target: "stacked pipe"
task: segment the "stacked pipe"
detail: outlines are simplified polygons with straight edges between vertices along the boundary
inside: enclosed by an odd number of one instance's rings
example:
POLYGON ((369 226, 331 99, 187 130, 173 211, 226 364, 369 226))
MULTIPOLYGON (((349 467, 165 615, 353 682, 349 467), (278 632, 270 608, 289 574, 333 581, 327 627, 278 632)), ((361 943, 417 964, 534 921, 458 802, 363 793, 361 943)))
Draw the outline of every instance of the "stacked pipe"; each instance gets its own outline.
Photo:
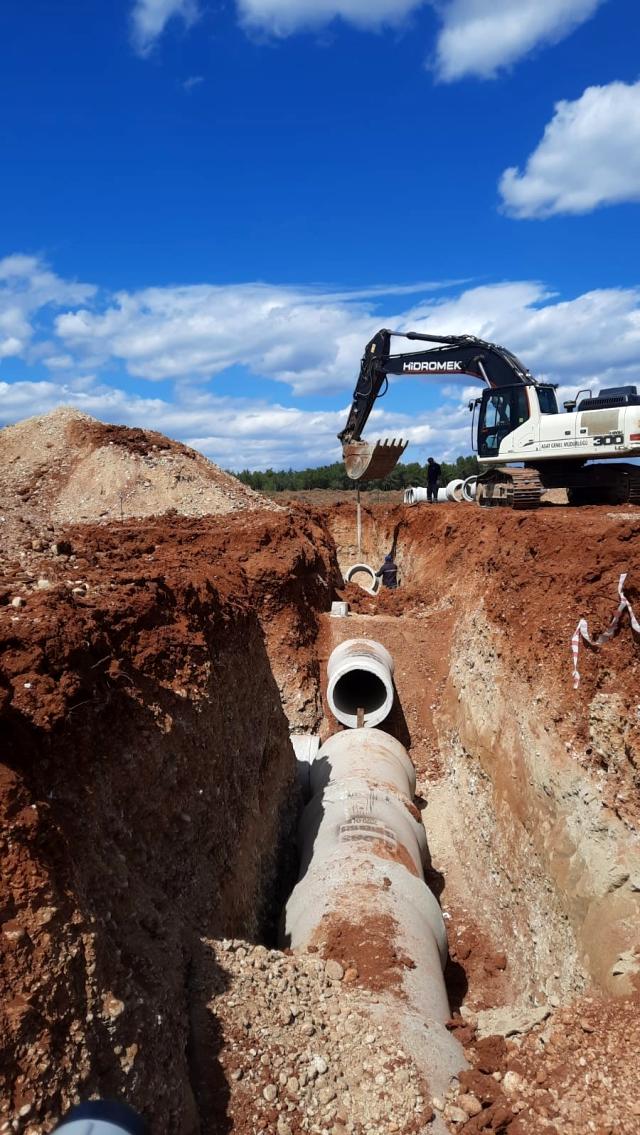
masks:
POLYGON ((464 1063, 459 1045, 444 1026, 450 1014, 443 974, 447 953, 446 933, 440 906, 425 882, 424 870, 428 857, 425 831, 414 803, 415 771, 404 747, 397 739, 375 727, 389 712, 393 703, 392 660, 385 648, 371 640, 350 640, 335 649, 328 662, 329 701, 335 715, 349 725, 355 725, 359 709, 365 711, 364 728, 351 728, 334 735, 322 746, 310 768, 310 796, 299 825, 300 875, 285 909, 285 936, 294 949, 316 948, 323 956, 336 956, 336 941, 342 942, 340 962, 353 964, 365 983, 370 975, 372 955, 379 960, 376 987, 393 1025, 410 1034, 410 1042, 428 1074, 433 1092, 442 1090, 464 1063))
MULTIPOLYGON (((465 479, 457 478, 449 482, 445 488, 439 488, 437 492, 437 499, 438 503, 453 502, 459 503, 463 501, 470 503, 475 500, 477 476, 473 475, 465 479)), ((428 500, 428 490, 424 487, 409 487, 404 490, 403 504, 414 505, 428 500)))

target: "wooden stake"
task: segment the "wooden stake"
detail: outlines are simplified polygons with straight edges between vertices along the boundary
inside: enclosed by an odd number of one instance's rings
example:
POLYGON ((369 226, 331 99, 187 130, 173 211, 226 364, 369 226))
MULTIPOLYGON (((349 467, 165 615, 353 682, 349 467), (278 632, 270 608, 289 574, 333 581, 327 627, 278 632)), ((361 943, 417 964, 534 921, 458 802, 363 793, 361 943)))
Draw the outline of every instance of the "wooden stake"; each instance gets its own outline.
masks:
POLYGON ((364 728, 364 712, 365 714, 364 708, 360 707, 357 710, 357 728, 364 728))

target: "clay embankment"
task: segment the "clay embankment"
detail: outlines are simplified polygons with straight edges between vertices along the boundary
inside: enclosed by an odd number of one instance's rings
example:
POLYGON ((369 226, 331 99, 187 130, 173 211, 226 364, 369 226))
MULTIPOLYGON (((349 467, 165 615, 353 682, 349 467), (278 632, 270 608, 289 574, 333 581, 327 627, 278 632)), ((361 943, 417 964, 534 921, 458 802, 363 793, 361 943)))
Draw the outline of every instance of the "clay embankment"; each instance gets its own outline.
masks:
POLYGON ((2 780, 0 793, 3 878, 0 906, 3 953, 0 1040, 2 1114, 24 1131, 47 1131, 78 1093, 121 1094, 146 1114, 154 1131, 194 1131, 225 1116, 229 1089, 217 1063, 222 1038, 206 1007, 218 970, 201 938, 243 934, 251 939, 273 932, 272 919, 282 901, 296 812, 295 765, 283 703, 296 723, 314 726, 319 716, 317 666, 312 653, 318 610, 326 609, 337 577, 333 551, 322 529, 309 518, 270 509, 218 519, 163 518, 62 528, 50 524, 26 496, 5 555, 0 607, 2 780))
MULTIPOLYGON (((443 505, 435 509, 369 509, 365 515, 363 558, 377 566, 395 537, 403 590, 372 599, 351 586, 343 593, 362 614, 346 629, 336 620, 325 621, 323 654, 344 634, 371 634, 394 654, 401 712, 389 727, 407 744, 418 770, 436 886, 448 920, 452 965, 449 972, 452 999, 466 1014, 458 1034, 475 1064, 474 1033, 514 1033, 486 1073, 516 1071, 507 1081, 510 1091, 467 1122, 469 1134, 489 1127, 504 1105, 513 1130, 534 1131, 553 1121, 563 1133, 595 1129, 637 1130, 637 1100, 626 1067, 630 1038, 639 1036, 637 931, 640 912, 638 884, 638 647, 627 623, 609 646, 581 653, 582 685, 572 689, 570 638, 582 613, 596 632, 606 627, 616 606, 618 575, 628 570, 627 595, 637 605, 638 559, 633 540, 640 532, 640 514, 619 509, 548 509, 526 516, 443 505), (569 1058, 579 1036, 586 1054, 578 1065, 569 1058), (600 1036, 595 1023, 600 1013, 608 1025, 600 1036)), ((328 517, 343 569, 356 559, 354 507, 339 506, 328 517)))
MULTIPOLYGON (((536 848, 576 930, 586 967, 600 986, 618 995, 633 990, 640 965, 632 956, 640 910, 640 861, 637 843, 640 731, 637 697, 640 657, 627 619, 615 640, 597 652, 582 647, 580 688, 572 689, 570 641, 579 617, 586 614, 594 631, 606 628, 616 607, 619 574, 628 571, 626 594, 638 606, 640 567, 633 540, 640 534, 640 515, 623 511, 548 509, 529 516, 444 506, 437 509, 373 509, 365 527, 368 534, 364 552, 377 562, 396 537, 403 590, 372 600, 356 593, 357 606, 371 613, 400 615, 439 612, 431 656, 446 680, 433 716, 440 735, 455 729, 460 747, 457 776, 466 777, 470 766, 462 757, 466 751, 492 783, 498 818, 514 828, 514 854, 525 838, 536 848)), ((342 562, 354 553, 351 517, 340 507, 330 521, 342 562), (351 541, 344 552, 342 530, 351 541)))

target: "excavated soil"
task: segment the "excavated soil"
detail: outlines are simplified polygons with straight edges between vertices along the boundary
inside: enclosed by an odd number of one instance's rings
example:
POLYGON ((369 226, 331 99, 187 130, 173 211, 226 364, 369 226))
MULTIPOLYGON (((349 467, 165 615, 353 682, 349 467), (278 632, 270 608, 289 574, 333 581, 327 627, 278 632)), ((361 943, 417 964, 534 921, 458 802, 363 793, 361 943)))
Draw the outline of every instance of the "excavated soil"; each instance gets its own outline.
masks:
POLYGON ((256 493, 193 450, 156 432, 106 424, 71 408, 62 408, 43 416, 31 418, 0 430, 0 487, 2 547, 0 555, 0 574, 5 562, 15 554, 24 560, 30 550, 43 551, 55 540, 55 532, 60 526, 79 521, 108 522, 133 517, 146 517, 174 511, 189 516, 220 515, 240 511, 270 508, 278 510, 279 506, 256 493))
POLYGON ((51 1131, 72 1100, 95 1094, 120 1095, 145 1114, 154 1133, 406 1133, 431 1130, 584 1133, 640 1132, 640 1099, 635 1068, 640 1037, 639 645, 624 614, 617 635, 599 649, 581 647, 579 687, 572 684, 571 636, 581 615, 596 634, 610 624, 623 572, 628 600, 640 609, 640 510, 551 506, 527 515, 450 505, 413 507, 368 499, 363 507, 363 547, 355 548, 355 502, 270 504, 177 443, 156 435, 106 426, 66 411, 0 432, 0 513, 5 534, 0 585, 0 835, 3 863, 1 894, 0 1130, 35 1135, 51 1131), (278 914, 296 874, 294 828, 300 804, 290 732, 336 731, 321 701, 325 660, 339 640, 362 635, 382 641, 395 659, 396 704, 385 726, 410 750, 430 852, 429 884, 441 901, 449 938, 448 986, 454 1032, 470 1065, 439 1099, 422 1080, 416 1053, 375 1024, 378 1000, 397 987, 409 960, 391 956, 384 929, 340 923, 320 953, 295 956, 276 948, 278 914), (401 589, 371 597, 339 575, 358 559, 378 565, 392 546, 400 569, 401 589), (341 595, 352 605, 348 619, 330 617, 330 602, 341 595))

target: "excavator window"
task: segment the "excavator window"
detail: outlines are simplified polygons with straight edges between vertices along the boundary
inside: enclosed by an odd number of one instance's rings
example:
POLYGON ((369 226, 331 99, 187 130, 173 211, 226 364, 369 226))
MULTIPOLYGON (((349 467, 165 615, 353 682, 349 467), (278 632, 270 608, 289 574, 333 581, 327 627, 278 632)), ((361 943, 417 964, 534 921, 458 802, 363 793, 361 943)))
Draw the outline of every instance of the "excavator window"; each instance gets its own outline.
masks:
POLYGON ((541 413, 544 414, 558 414, 558 408, 555 390, 551 387, 537 386, 536 391, 541 413))
POLYGON ((480 456, 496 456, 503 440, 508 434, 528 420, 530 415, 525 386, 515 386, 492 390, 485 390, 482 396, 478 427, 478 452, 480 456))

